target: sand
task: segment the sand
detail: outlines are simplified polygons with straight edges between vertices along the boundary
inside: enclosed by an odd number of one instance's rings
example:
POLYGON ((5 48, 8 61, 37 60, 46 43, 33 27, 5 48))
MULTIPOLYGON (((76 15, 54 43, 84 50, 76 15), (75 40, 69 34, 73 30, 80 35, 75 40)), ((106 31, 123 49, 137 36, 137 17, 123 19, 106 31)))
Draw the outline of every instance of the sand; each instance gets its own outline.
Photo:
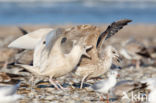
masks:
MULTIPOLYGON (((33 88, 32 86, 33 90, 30 89, 31 83, 30 78, 31 80, 32 75, 28 72, 19 67, 11 66, 11 65, 6 68, 4 64, 7 62, 7 63, 11 63, 15 61, 19 57, 18 62, 26 64, 31 64, 32 62, 32 57, 33 51, 28 50, 26 51, 21 55, 19 55, 20 50, 7 48, 7 45, 18 37, 23 35, 18 28, 19 27, 13 26, 0 26, 0 56, 1 54, 0 61, 0 72, 6 72, 9 77, 6 77, 10 79, 4 80, 6 79, 4 76, 0 78, 0 84, 2 83, 9 84, 13 84, 20 80, 22 81, 21 87, 19 88, 18 93, 23 95, 24 99, 20 100, 21 103, 46 103, 53 102, 58 103, 62 102, 73 103, 86 103, 95 102, 99 103, 102 102, 98 97, 97 93, 89 91, 88 88, 89 83, 84 89, 80 90, 78 87, 80 84, 80 79, 75 76, 74 74, 70 73, 69 75, 59 78, 57 79, 66 86, 71 89, 64 92, 63 91, 59 91, 55 89, 46 81, 46 82, 40 81, 42 78, 37 80, 41 82, 34 87, 33 88)), ((120 31, 112 38, 105 43, 107 44, 111 44, 117 48, 118 50, 121 46, 121 43, 126 40, 132 37, 138 40, 143 43, 148 47, 153 46, 155 46, 156 42, 156 25, 144 24, 130 24, 120 31)), ((145 78, 152 77, 156 77, 156 67, 152 65, 147 65, 149 66, 142 66, 139 70, 134 67, 127 67, 120 70, 120 74, 121 74, 120 80, 126 79, 135 80, 139 80, 145 78)), ((60 27, 66 28, 74 25, 59 25, 55 26, 37 25, 24 25, 23 28, 29 32, 30 32, 37 29, 45 27, 51 27, 55 28, 60 27)), ((100 28, 101 32, 105 30, 107 26, 106 24, 102 25, 96 25, 100 28)), ((89 80, 90 83, 93 83, 97 80, 89 80)), ((116 102, 120 103, 120 99, 119 101, 112 102, 114 103, 116 102)), ((104 79, 105 75, 101 77, 104 79)), ((122 68, 124 64, 121 64, 122 68)))

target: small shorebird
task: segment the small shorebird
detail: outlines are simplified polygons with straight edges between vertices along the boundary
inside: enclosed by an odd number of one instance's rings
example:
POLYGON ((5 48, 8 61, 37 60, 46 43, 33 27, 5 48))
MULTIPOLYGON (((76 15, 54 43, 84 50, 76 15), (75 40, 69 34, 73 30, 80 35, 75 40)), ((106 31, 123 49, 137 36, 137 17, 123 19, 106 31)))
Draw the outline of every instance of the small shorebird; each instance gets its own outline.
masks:
POLYGON ((124 43, 123 42, 123 46, 121 50, 120 49, 120 54, 124 56, 126 59, 131 60, 136 60, 136 68, 140 68, 140 60, 143 58, 151 58, 150 54, 147 49, 144 45, 145 44, 143 44, 139 42, 134 39, 131 39, 129 40, 124 43))
POLYGON ((0 86, 0 103, 13 103, 18 101, 16 100, 20 100, 18 99, 22 98, 22 96, 17 94, 16 93, 16 92, 20 85, 20 83, 17 84, 12 86, 0 86))
POLYGON ((108 27, 105 32, 100 33, 100 31, 97 27, 89 25, 82 25, 71 28, 67 31, 64 33, 70 38, 78 39, 81 37, 86 37, 85 43, 88 45, 93 45, 93 47, 88 53, 91 57, 91 59, 86 58, 82 58, 75 72, 78 76, 82 77, 80 89, 81 88, 83 87, 83 82, 87 79, 97 77, 102 75, 108 71, 112 64, 113 60, 114 59, 118 61, 119 61, 119 56, 117 50, 111 46, 107 46, 104 48, 103 49, 104 41, 106 40, 116 33, 126 25, 130 22, 132 21, 130 20, 125 19, 123 20, 119 20, 121 21, 114 22, 110 25, 108 27))
POLYGON ((63 35, 62 34, 63 31, 61 29, 57 29, 52 31, 43 37, 35 47, 34 52, 34 61, 33 66, 26 65, 20 64, 16 64, 24 68, 36 75, 41 76, 46 76, 50 77, 49 80, 51 84, 53 84, 58 90, 60 86, 60 88, 63 89, 63 88, 59 83, 54 81, 53 78, 61 77, 62 76, 70 72, 76 67, 79 62, 82 55, 90 56, 85 51, 93 47, 91 45, 87 46, 84 44, 82 44, 83 40, 85 40, 85 38, 81 38, 81 40, 77 42, 77 41, 74 40, 73 43, 73 47, 69 53, 65 54, 62 50, 62 46, 63 42, 68 40, 68 38, 67 38, 63 35))
POLYGON ((91 88, 96 91, 102 93, 107 94, 107 102, 109 102, 109 98, 108 93, 110 90, 111 89, 116 85, 118 73, 117 71, 111 71, 107 74, 108 78, 109 79, 103 80, 102 80, 94 84, 93 84, 91 88))

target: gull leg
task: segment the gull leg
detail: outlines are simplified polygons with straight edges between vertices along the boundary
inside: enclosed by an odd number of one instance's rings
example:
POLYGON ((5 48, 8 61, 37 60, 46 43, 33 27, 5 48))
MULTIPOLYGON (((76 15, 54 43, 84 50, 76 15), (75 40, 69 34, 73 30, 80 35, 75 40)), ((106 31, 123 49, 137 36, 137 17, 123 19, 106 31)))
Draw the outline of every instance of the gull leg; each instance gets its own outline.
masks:
POLYGON ((30 88, 32 92, 34 85, 35 87, 34 80, 34 76, 32 74, 32 77, 30 79, 31 83, 30 81, 31 85, 31 88, 30 88))
POLYGON ((104 100, 103 96, 100 95, 100 97, 99 95, 100 101, 105 101, 105 98, 104 100))
POLYGON ((136 63, 136 68, 139 69, 140 67, 140 60, 137 60, 136 63))
POLYGON ((83 84, 85 80, 88 76, 89 75, 87 75, 83 77, 81 83, 80 89, 84 88, 83 87, 83 84))
POLYGON ((55 88, 59 90, 61 89, 57 86, 57 85, 53 80, 51 76, 49 79, 49 82, 53 85, 54 85, 55 88))
POLYGON ((6 69, 8 64, 8 60, 6 61, 4 62, 6 63, 4 63, 2 68, 6 69))
POLYGON ((107 103, 109 103, 109 95, 107 93, 107 103))
POLYGON ((60 85, 58 81, 55 82, 59 85, 58 86, 63 90, 66 90, 66 88, 64 88, 64 87, 60 85))

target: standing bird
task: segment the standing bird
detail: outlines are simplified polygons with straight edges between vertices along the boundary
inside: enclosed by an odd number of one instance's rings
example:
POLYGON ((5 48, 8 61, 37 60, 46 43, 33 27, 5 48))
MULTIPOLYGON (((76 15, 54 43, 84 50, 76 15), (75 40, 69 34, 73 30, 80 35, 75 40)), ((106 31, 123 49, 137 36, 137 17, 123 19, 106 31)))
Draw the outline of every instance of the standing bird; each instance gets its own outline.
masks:
POLYGON ((107 48, 106 46, 103 53, 103 57, 99 59, 100 60, 96 63, 98 64, 88 64, 80 66, 78 66, 76 72, 75 71, 76 75, 82 76, 83 77, 82 79, 80 88, 84 87, 83 86, 83 84, 85 80, 86 79, 98 77, 102 75, 109 70, 113 62, 113 59, 115 59, 119 61, 118 58, 119 60, 119 56, 117 50, 111 46, 107 46, 107 48))
POLYGON ((115 86, 117 81, 118 73, 117 71, 111 71, 107 74, 108 78, 109 79, 102 80, 94 84, 93 84, 91 88, 96 91, 102 93, 107 94, 107 102, 109 102, 109 97, 108 92, 115 86))
POLYGON ((112 88, 111 92, 115 98, 119 99, 117 100, 122 99, 120 101, 124 100, 125 99, 129 99, 130 100, 130 98, 128 96, 128 94, 135 91, 136 90, 140 90, 138 91, 144 90, 147 86, 147 84, 145 83, 135 81, 131 80, 120 80, 122 81, 118 81, 114 87, 112 88))
POLYGON ((33 66, 18 64, 16 64, 22 67, 36 75, 41 76, 48 76, 49 78, 50 83, 54 85, 57 89, 64 89, 59 83, 54 81, 53 79, 59 77, 63 76, 68 73, 70 72, 76 67, 80 60, 82 55, 90 56, 85 51, 93 47, 91 46, 86 46, 85 44, 81 44, 81 43, 84 39, 83 37, 79 42, 73 41, 73 47, 69 53, 64 53, 61 48, 62 48, 62 43, 67 40, 69 40, 63 34, 61 29, 57 29, 52 31, 51 32, 44 36, 43 37, 35 47, 34 52, 34 61, 33 66))
POLYGON ((80 37, 86 37, 85 44, 89 45, 93 45, 93 47, 88 53, 91 57, 91 59, 86 58, 82 58, 75 72, 78 76, 82 77, 80 89, 81 88, 83 87, 83 82, 87 79, 97 77, 102 75, 108 71, 112 64, 114 58, 117 61, 119 61, 119 55, 117 51, 114 47, 110 46, 105 46, 107 47, 103 48, 104 42, 106 40, 116 33, 126 25, 130 22, 131 22, 131 20, 125 19, 123 20, 119 20, 121 21, 114 22, 110 25, 109 25, 104 33, 103 31, 100 35, 100 31, 97 27, 89 25, 83 25, 71 28, 66 31, 65 34, 68 37, 72 39, 77 39, 78 41, 80 37))
POLYGON ((124 56, 126 59, 131 60, 136 60, 136 68, 140 68, 140 60, 143 58, 151 58, 151 56, 147 49, 143 44, 139 42, 134 39, 129 39, 131 40, 126 41, 123 45, 122 49, 120 50, 120 54, 124 56))

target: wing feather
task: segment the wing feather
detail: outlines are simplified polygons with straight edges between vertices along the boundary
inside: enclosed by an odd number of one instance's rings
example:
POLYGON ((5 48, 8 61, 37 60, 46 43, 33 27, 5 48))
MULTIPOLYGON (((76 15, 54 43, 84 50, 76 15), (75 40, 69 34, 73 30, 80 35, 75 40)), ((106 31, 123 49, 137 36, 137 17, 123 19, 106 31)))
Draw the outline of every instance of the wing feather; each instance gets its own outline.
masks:
POLYGON ((9 44, 8 47, 15 48, 30 49, 34 49, 37 44, 42 38, 43 36, 48 34, 49 32, 53 30, 54 29, 48 28, 43 28, 45 29, 40 29, 35 31, 22 36, 18 38, 9 44))
POLYGON ((19 29, 22 33, 24 35, 25 35, 29 33, 24 29, 22 27, 18 27, 19 29))
POLYGON ((114 33, 116 33, 126 25, 133 20, 125 19, 124 19, 122 20, 121 20, 114 22, 110 25, 107 27, 106 31, 102 32, 98 38, 97 45, 96 43, 96 48, 100 48, 103 44, 103 42, 112 36, 116 34, 114 33))

